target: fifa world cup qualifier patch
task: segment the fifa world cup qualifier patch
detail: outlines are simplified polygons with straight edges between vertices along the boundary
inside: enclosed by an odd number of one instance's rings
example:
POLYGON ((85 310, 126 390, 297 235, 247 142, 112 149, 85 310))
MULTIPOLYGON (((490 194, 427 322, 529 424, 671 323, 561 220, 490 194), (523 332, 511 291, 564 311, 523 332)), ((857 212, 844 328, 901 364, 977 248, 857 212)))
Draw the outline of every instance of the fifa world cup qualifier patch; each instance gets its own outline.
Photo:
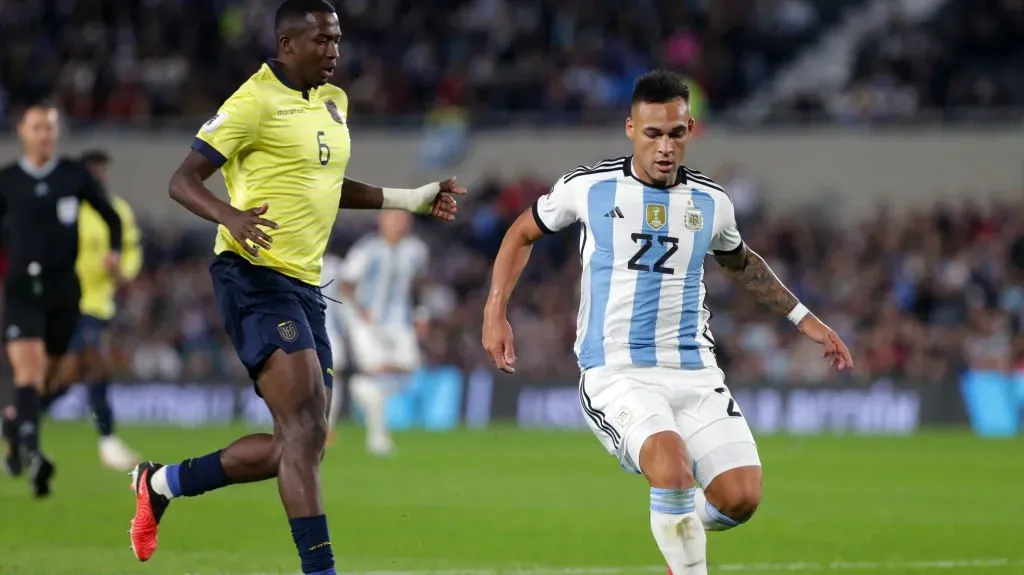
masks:
POLYGON ((202 128, 204 132, 210 133, 214 132, 228 117, 227 113, 219 112, 217 114, 205 123, 203 124, 202 128))

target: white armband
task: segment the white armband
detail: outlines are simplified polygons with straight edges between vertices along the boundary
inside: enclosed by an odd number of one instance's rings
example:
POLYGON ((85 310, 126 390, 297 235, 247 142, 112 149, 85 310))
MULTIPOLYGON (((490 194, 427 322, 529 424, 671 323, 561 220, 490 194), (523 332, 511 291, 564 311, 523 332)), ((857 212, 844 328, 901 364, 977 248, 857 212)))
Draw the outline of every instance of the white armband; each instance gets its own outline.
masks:
POLYGON ((803 304, 798 302, 798 304, 791 310, 787 316, 788 320, 795 325, 798 325, 802 319, 810 313, 809 309, 803 304))
POLYGON ((382 209, 399 209, 418 214, 429 214, 435 199, 440 190, 440 182, 434 182, 413 189, 393 188, 382 188, 382 194, 383 198, 382 209))

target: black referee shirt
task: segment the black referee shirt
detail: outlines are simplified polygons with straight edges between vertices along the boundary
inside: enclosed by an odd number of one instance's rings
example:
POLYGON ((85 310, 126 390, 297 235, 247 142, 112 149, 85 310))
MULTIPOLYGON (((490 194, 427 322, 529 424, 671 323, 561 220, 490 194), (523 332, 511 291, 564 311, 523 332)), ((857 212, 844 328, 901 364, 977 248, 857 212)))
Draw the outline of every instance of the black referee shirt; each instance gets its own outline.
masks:
POLYGON ((37 169, 24 159, 0 169, 0 222, 3 226, 3 243, 6 249, 9 263, 8 280, 17 280, 32 277, 46 282, 48 278, 66 277, 74 273, 78 251, 78 214, 81 201, 86 201, 94 207, 110 228, 110 242, 112 251, 121 251, 122 229, 121 221, 100 184, 83 164, 69 159, 55 158, 45 166, 37 169))

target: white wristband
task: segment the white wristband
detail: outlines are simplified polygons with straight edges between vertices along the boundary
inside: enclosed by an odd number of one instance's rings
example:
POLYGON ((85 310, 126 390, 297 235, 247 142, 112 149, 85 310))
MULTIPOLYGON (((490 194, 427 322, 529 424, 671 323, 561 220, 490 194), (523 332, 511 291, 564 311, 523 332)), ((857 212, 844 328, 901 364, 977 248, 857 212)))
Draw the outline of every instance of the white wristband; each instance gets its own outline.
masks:
POLYGON ((437 181, 414 189, 394 188, 382 188, 382 209, 399 209, 420 214, 428 213, 440 189, 437 181))
POLYGON ((803 304, 798 302, 798 304, 791 310, 787 316, 788 320, 795 325, 798 325, 802 319, 810 313, 809 309, 803 304))

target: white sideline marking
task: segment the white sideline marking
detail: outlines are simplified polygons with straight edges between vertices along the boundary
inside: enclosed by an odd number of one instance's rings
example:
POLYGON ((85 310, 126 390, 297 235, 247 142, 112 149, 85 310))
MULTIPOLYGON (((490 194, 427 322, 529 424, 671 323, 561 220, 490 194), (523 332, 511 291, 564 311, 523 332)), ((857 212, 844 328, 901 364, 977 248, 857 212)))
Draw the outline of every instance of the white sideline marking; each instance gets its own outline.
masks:
MULTIPOLYGON (((711 565, 711 572, 791 572, 816 571, 839 572, 917 570, 988 569, 1024 566, 1024 560, 1013 560, 1004 558, 989 559, 916 561, 861 561, 748 563, 711 565)), ((605 567, 593 567, 561 568, 548 567, 526 568, 491 568, 471 569, 344 571, 339 571, 339 575, 621 575, 637 573, 666 573, 665 566, 605 567)), ((301 575, 297 573, 251 573, 246 575, 301 575)))

